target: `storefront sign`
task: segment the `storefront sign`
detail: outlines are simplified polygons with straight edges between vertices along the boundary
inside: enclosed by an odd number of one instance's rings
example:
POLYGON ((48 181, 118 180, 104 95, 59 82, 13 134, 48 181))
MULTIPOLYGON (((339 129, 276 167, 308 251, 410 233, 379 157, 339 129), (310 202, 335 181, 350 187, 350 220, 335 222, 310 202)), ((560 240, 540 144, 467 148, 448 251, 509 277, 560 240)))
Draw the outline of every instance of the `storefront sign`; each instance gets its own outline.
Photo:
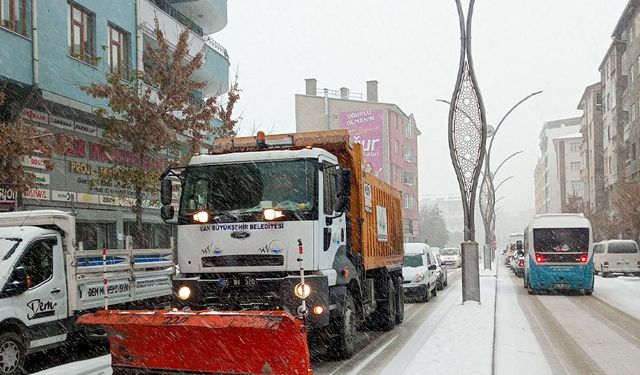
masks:
POLYGON ((388 221, 386 208, 381 206, 376 206, 377 235, 378 241, 386 242, 388 238, 388 227, 387 225, 388 221))
POLYGON ((14 190, 9 188, 1 187, 0 188, 0 203, 5 204, 13 204, 17 198, 17 192, 14 190))
POLYGON ((97 167, 93 165, 87 163, 83 163, 74 161, 70 161, 72 162, 69 162, 70 170, 71 172, 76 174, 91 175, 97 172, 97 167))
POLYGON ((76 194, 76 202, 84 203, 99 204, 100 200, 98 195, 92 194, 91 194, 80 193, 76 194))
POLYGON ((31 157, 26 156, 24 157, 23 158, 22 165, 26 167, 29 167, 39 169, 46 169, 46 167, 45 163, 46 159, 35 156, 31 156, 31 157))
POLYGON ((78 139, 77 139, 72 142, 72 143, 68 149, 65 154, 67 156, 81 158, 85 159, 87 155, 86 152, 86 142, 82 140, 78 139))
POLYGON ((42 200, 50 200, 50 190, 46 189, 40 189, 34 188, 36 189, 30 189, 26 191, 23 195, 23 197, 27 199, 42 200))
POLYGON ((33 173, 35 176, 35 183, 41 185, 49 185, 50 183, 50 178, 49 174, 39 173, 33 173))
POLYGON ((75 194, 74 192, 64 191, 52 190, 51 193, 51 200, 55 201, 70 202, 74 200, 75 198, 75 194))
POLYGON ((119 201, 120 201, 117 197, 100 195, 100 204, 107 205, 119 205, 119 201))
POLYGON ((350 135, 354 142, 361 144, 365 155, 365 171, 378 177, 382 177, 383 159, 383 143, 382 139, 383 115, 383 110, 372 110, 364 110, 339 113, 339 120, 340 128, 348 129, 350 135))
POLYGON ((85 124, 77 122, 75 122, 75 128, 74 126, 75 131, 92 136, 97 136, 97 130, 95 126, 85 124))
POLYGON ((25 120, 35 123, 37 123, 47 125, 49 124, 49 115, 46 113, 37 111, 30 109, 26 109, 22 112, 21 117, 24 121, 25 120))
POLYGON ((77 193, 76 197, 76 201, 82 203, 95 204, 99 204, 99 195, 81 193, 77 193))
POLYGON ((74 122, 71 120, 57 116, 51 115, 50 118, 50 124, 57 127, 71 131, 73 131, 75 127, 74 126, 74 122))

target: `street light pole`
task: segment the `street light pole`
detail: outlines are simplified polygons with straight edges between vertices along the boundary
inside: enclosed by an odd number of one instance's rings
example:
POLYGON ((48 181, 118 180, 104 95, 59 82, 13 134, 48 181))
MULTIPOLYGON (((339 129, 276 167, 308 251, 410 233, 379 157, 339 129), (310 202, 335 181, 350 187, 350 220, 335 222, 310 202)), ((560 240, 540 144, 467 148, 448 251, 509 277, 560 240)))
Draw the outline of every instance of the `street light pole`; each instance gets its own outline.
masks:
POLYGON ((470 300, 480 302, 479 270, 478 265, 478 245, 475 238, 474 208, 478 181, 482 163, 485 153, 487 127, 484 106, 479 88, 476 80, 471 52, 471 30, 473 11, 475 0, 469 0, 466 20, 462 6, 461 0, 455 0, 457 8, 461 39, 460 50, 459 67, 455 86, 450 104, 448 122, 449 146, 452 163, 457 177, 462 199, 464 219, 464 241, 461 245, 462 249, 462 295, 463 303, 470 300))

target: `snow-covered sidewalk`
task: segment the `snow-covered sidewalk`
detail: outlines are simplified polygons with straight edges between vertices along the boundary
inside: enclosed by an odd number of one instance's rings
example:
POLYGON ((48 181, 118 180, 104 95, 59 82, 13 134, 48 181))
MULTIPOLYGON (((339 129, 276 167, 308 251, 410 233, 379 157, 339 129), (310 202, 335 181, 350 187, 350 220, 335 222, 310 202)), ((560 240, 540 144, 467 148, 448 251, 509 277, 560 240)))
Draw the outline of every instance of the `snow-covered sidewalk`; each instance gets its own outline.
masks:
POLYGON ((640 277, 623 276, 608 278, 603 278, 600 276, 595 276, 594 291, 593 296, 594 296, 632 316, 637 319, 640 319, 640 293, 640 277))

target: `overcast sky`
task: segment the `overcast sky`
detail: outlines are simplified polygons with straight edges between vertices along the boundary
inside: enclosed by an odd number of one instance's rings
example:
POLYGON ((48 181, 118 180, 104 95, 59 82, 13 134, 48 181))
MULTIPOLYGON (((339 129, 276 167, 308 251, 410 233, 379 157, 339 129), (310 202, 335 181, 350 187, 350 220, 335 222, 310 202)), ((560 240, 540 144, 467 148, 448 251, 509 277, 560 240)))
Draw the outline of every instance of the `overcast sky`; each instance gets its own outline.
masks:
MULTIPOLYGON (((317 78, 319 88, 339 89, 344 86, 355 92, 366 93, 365 80, 379 80, 379 101, 395 103, 406 113, 413 113, 422 134, 419 138, 420 195, 460 194, 448 151, 447 126, 448 107, 435 99, 450 99, 455 83, 459 53, 459 33, 455 2, 451 0, 228 0, 228 26, 213 37, 229 50, 233 73, 238 72, 242 93, 238 111, 243 113, 241 134, 250 133, 253 127, 278 133, 295 131, 294 94, 304 92, 304 78, 317 78)), ((611 34, 627 0, 477 0, 473 19, 472 46, 477 78, 484 99, 488 123, 495 124, 513 104, 531 92, 545 90, 542 94, 525 103, 509 117, 494 142, 493 169, 508 155, 519 150, 525 151, 502 168, 496 179, 514 176, 497 195, 506 195, 503 205, 508 210, 534 208, 534 189, 533 172, 539 153, 538 136, 544 121, 582 115, 576 108, 585 86, 599 81, 598 67, 611 41, 611 34)))

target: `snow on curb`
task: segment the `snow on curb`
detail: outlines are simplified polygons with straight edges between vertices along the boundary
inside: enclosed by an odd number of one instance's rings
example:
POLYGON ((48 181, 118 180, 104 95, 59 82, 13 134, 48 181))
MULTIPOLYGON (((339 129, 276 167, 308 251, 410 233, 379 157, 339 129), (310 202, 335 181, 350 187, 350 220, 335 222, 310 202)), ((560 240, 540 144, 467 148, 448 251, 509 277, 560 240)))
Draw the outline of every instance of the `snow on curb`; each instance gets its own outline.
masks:
POLYGON ((426 341, 410 360, 403 370, 402 374, 417 374, 434 371, 439 374, 491 374, 493 353, 495 297, 496 279, 490 272, 481 272, 480 285, 482 303, 470 302, 461 305, 461 291, 453 294, 458 302, 452 306, 434 330, 429 335, 426 341))
POLYGON ((111 363, 111 355, 105 355, 100 357, 95 358, 71 363, 59 366, 35 373, 34 375, 71 375, 69 374, 78 375, 108 375, 112 374, 111 363))

